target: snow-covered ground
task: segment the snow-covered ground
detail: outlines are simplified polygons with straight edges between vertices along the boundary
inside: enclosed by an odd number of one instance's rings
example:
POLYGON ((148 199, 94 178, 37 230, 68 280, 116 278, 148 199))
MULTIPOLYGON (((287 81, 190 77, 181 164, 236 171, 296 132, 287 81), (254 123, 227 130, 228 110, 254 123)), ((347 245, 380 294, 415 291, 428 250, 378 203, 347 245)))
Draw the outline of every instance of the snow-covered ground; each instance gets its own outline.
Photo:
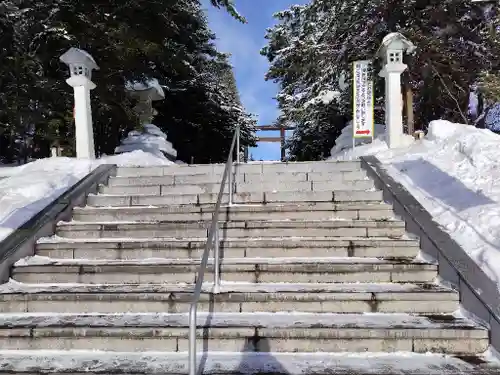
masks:
POLYGON ((392 176, 406 187, 434 218, 461 246, 495 284, 500 288, 500 137, 491 131, 440 120, 431 122, 427 135, 423 140, 409 142, 409 146, 395 150, 388 150, 382 134, 378 136, 372 144, 363 145, 352 149, 352 137, 349 141, 347 134, 352 132, 352 128, 346 128, 341 142, 342 146, 333 149, 332 159, 341 160, 349 160, 364 155, 375 155, 384 165, 392 176))
POLYGON ((27 221, 91 171, 101 164, 114 164, 121 166, 176 165, 168 160, 143 151, 134 151, 127 153, 106 157, 96 160, 75 159, 63 157, 42 159, 17 167, 3 168, 9 170, 8 178, 0 179, 0 242, 16 229, 27 221))

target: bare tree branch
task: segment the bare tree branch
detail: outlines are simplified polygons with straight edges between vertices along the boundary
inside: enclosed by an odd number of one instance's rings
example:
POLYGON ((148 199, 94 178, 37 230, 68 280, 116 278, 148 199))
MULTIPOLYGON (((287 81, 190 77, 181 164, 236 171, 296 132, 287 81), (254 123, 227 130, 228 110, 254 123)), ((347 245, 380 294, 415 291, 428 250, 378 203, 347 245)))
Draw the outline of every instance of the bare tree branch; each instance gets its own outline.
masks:
POLYGON ((433 71, 438 77, 440 81, 444 87, 449 97, 454 101, 459 112, 465 124, 468 124, 468 120, 464 113, 463 112, 460 107, 459 101, 456 98, 452 93, 444 80, 441 75, 438 71, 434 66, 430 60, 428 60, 428 62, 430 66, 433 71))

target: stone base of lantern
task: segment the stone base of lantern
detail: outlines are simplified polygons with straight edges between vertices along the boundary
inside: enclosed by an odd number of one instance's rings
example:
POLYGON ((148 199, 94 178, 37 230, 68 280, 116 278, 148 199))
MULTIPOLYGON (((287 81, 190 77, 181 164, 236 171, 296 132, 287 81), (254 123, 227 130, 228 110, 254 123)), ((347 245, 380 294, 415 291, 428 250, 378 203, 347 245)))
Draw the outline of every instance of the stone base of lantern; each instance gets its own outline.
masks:
MULTIPOLYGON (((154 149, 150 149, 146 147, 130 147, 130 150, 129 148, 120 146, 115 149, 115 154, 120 154, 128 152, 132 152, 138 150, 142 150, 142 151, 151 153, 157 156, 159 156, 158 152, 153 152, 155 151, 154 149)), ((176 151, 173 147, 168 151, 160 151, 162 156, 163 156, 167 159, 173 162, 177 162, 177 149, 176 151)))
POLYGON ((147 152, 159 157, 164 157, 171 161, 175 162, 177 158, 177 152, 173 146, 172 143, 167 140, 167 135, 156 126, 152 124, 143 125, 144 132, 135 131, 131 131, 128 135, 122 142, 122 144, 115 149, 115 154, 118 154, 140 150, 147 152))

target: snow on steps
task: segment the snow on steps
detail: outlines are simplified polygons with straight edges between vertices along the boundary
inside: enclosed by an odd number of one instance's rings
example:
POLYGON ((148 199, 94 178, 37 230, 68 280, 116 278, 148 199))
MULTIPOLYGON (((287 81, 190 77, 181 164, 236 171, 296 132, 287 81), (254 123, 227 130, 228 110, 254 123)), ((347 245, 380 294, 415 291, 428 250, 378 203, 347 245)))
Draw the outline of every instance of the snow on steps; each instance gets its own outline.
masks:
MULTIPOLYGON (((465 375, 497 375, 497 371, 479 367, 455 357, 436 354, 394 353, 257 353, 212 352, 199 356, 198 363, 202 364, 204 374, 232 375, 241 374, 297 375, 310 374, 348 375, 465 375)), ((187 353, 149 353, 123 352, 75 351, 70 352, 45 350, 37 352, 17 350, 15 351, 0 351, 0 374, 8 373, 31 374, 39 373, 56 374, 80 374, 84 371, 93 374, 114 374, 118 373, 134 375, 144 374, 183 375, 188 373, 187 362, 187 353)), ((475 360, 480 362, 481 358, 475 360)))
MULTIPOLYGON (((471 357, 487 349, 488 332, 471 321, 445 314, 457 309, 458 295, 432 284, 437 275, 437 266, 414 260, 418 241, 405 235, 403 223, 395 220, 374 221, 368 212, 382 211, 382 195, 380 191, 368 190, 358 191, 333 189, 329 191, 300 191, 301 187, 327 180, 349 187, 367 177, 358 162, 321 162, 317 163, 259 163, 239 166, 235 181, 256 182, 264 191, 270 188, 268 181, 280 181, 291 191, 283 192, 262 191, 234 194, 237 202, 254 205, 236 209, 240 219, 229 216, 231 231, 242 233, 248 227, 262 229, 262 235, 250 237, 223 236, 223 293, 215 295, 206 284, 201 298, 199 321, 211 326, 199 330, 198 350, 209 351, 208 370, 214 373, 247 373, 256 370, 277 369, 276 360, 286 358, 288 373, 352 373, 404 374, 409 367, 424 375, 437 369, 457 373, 480 373, 474 366, 451 357, 383 352, 439 352, 471 357), (371 239, 369 229, 398 231, 397 238, 389 238, 387 233, 371 239), (255 211, 261 215, 287 213, 280 221, 259 218, 255 211), (290 223, 290 218, 311 212, 303 223, 290 223), (383 228, 356 225, 368 222, 386 222, 383 228), (294 249, 293 260, 284 249, 294 249), (341 247, 341 257, 331 257, 341 247), (235 353, 241 350, 267 353, 235 353), (289 312, 302 309, 313 313, 289 312), (381 249, 397 249, 384 254, 381 249), (229 284, 227 280, 248 282, 229 284), (317 352, 308 357, 304 352, 317 352), (213 353, 228 350, 234 353, 213 353), (305 247, 310 253, 300 253, 305 247)), ((125 186, 130 194, 90 196, 86 208, 74 210, 76 214, 87 215, 86 223, 63 223, 59 227, 71 231, 80 227, 77 238, 59 236, 39 241, 36 251, 63 251, 62 259, 33 258, 17 263, 12 277, 25 282, 77 282, 83 284, 25 284, 12 282, 0 292, 0 306, 11 314, 3 314, 4 335, 0 335, 1 348, 17 350, 1 353, 0 363, 17 366, 13 371, 58 371, 49 361, 59 361, 61 371, 133 373, 142 365, 140 372, 185 373, 187 355, 181 352, 187 349, 187 303, 195 276, 195 260, 205 240, 207 215, 195 221, 191 218, 168 220, 159 212, 202 215, 212 208, 217 194, 160 195, 155 186, 196 185, 201 182, 220 182, 223 165, 167 168, 119 168, 118 177, 109 179, 112 186, 125 186), (83 363, 89 358, 77 350, 107 350, 102 356, 92 353, 93 365, 83 363), (152 205, 147 214, 159 216, 148 220, 134 209, 152 205), (146 365, 140 357, 114 352, 143 351, 142 358, 151 354, 146 365), (128 186, 154 186, 147 194, 128 186), (156 218, 177 223, 178 231, 167 223, 155 223, 156 218), (72 350, 48 354, 43 348, 72 350), (125 231, 131 228, 144 236, 133 236, 125 231), (123 261, 123 249, 135 250, 127 255, 123 261), (158 249, 162 251, 161 256, 148 256, 158 249), (94 256, 84 257, 84 251, 93 251, 94 256), (11 357, 18 354, 23 357, 24 362, 11 357), (35 367, 22 367, 34 360, 35 367), (161 238, 151 239, 158 232, 161 238)), ((210 267, 204 279, 209 282, 213 276, 210 267)))
MULTIPOLYGON (((360 169, 349 171, 298 172, 289 172, 285 171, 272 173, 250 173, 238 171, 234 172, 234 181, 237 183, 250 183, 261 184, 273 181, 276 183, 289 183, 306 182, 310 181, 315 182, 332 182, 336 183, 341 182, 368 180, 366 172, 360 169)), ((216 184, 220 184, 222 179, 222 171, 219 173, 207 173, 177 174, 172 168, 171 172, 161 176, 150 176, 136 177, 118 176, 110 178, 108 186, 113 187, 122 186, 126 186, 181 185, 192 184, 197 185, 216 184)))
MULTIPOLYGON (((391 265, 395 263, 402 264, 412 264, 416 265, 421 264, 428 265, 427 263, 405 258, 399 259, 390 259, 366 257, 327 257, 323 258, 319 257, 308 257, 300 258, 294 257, 264 258, 251 257, 253 258, 241 258, 221 259, 221 264, 236 265, 289 265, 302 264, 309 265, 324 264, 331 265, 356 264, 380 264, 391 265)), ((21 267, 51 265, 74 266, 104 266, 108 265, 117 267, 123 265, 199 265, 198 259, 153 258, 147 258, 123 260, 115 260, 97 259, 93 260, 83 259, 55 259, 36 255, 19 260, 15 263, 15 267, 21 267)), ((213 266, 213 260, 209 259, 208 264, 213 266)))
MULTIPOLYGON (((358 171, 362 169, 359 161, 348 161, 344 162, 326 161, 322 162, 299 162, 283 163, 279 162, 267 163, 244 163, 236 166, 237 173, 269 174, 282 173, 292 173, 301 172, 305 173, 312 172, 321 172, 334 173, 358 171)), ((130 177, 167 176, 175 174, 176 176, 201 174, 206 175, 222 175, 226 164, 207 164, 205 165, 179 165, 174 168, 168 166, 166 167, 161 166, 155 167, 118 167, 116 177, 130 177)))
MULTIPOLYGON (((238 221, 220 222, 219 227, 223 238, 247 237, 288 237, 292 236, 327 237, 390 237, 397 238, 406 235, 405 222, 398 220, 262 220, 252 220, 250 221, 238 221)), ((180 238, 185 236, 194 237, 202 237, 207 236, 211 222, 207 221, 195 222, 196 221, 179 222, 146 221, 142 222, 132 221, 123 221, 107 222, 103 221, 85 222, 72 221, 58 223, 55 234, 61 237, 80 238, 122 238, 126 237, 141 238, 160 238, 171 237, 180 238)))
MULTIPOLYGON (((327 202, 305 202, 301 204, 292 203, 280 204, 223 206, 219 215, 220 221, 275 220, 314 220, 379 219, 391 219, 395 217, 392 206, 384 203, 374 203, 358 204, 354 203, 338 204, 327 202)), ((124 220, 145 221, 196 221, 211 220, 214 209, 213 205, 200 206, 196 205, 182 205, 178 206, 156 207, 140 207, 136 206, 124 207, 76 207, 73 212, 73 221, 120 221, 124 220)))
MULTIPOLYGON (((355 200, 378 201, 382 200, 381 191, 374 191, 373 181, 366 178, 366 173, 361 170, 360 162, 316 162, 314 163, 266 163, 237 165, 235 174, 236 190, 233 201, 242 203, 308 201, 351 201, 355 200), (322 173, 330 174, 333 178, 325 179, 322 173), (344 178, 344 173, 358 173, 344 178), (276 178, 277 173, 281 173, 284 179, 276 178), (249 172, 253 175, 246 177, 249 172)), ((93 206, 122 205, 185 204, 194 203, 201 204, 212 203, 216 200, 224 165, 198 165, 196 166, 180 166, 174 169, 161 167, 155 168, 118 168, 117 177, 112 178, 109 186, 103 186, 99 189, 102 194, 89 196, 88 204, 93 206), (186 176, 196 177, 195 181, 184 178, 183 182, 175 180, 186 176), (136 178, 123 179, 127 176, 136 178), (143 177, 148 175, 151 179, 143 177)))
MULTIPOLYGON (((225 258, 242 257, 345 257, 349 256, 360 257, 390 257, 399 258, 403 257, 414 258, 419 254, 419 240, 403 238, 398 239, 378 237, 374 238, 347 237, 335 238, 295 237, 277 238, 253 238, 249 240, 244 238, 220 239, 225 258)), ((200 259, 205 248, 206 238, 186 238, 182 239, 166 238, 159 239, 107 238, 92 239, 68 238, 54 236, 40 239, 36 245, 36 253, 41 256, 56 258, 73 259, 129 259, 152 258, 191 258, 200 259)))
MULTIPOLYGON (((404 314, 323 314, 289 313, 207 313, 199 312, 197 320, 197 337, 202 351, 225 351, 239 348, 247 351, 268 352, 389 352, 408 351, 420 353, 435 351, 458 355, 471 355, 488 350, 488 331, 478 327, 470 321, 448 315, 423 316, 404 314)), ((48 314, 47 313, 0 314, 0 348, 12 350, 40 350, 48 347, 59 350, 93 350, 122 351, 132 349, 136 351, 186 351, 188 346, 188 326, 189 314, 148 313, 136 314, 48 314)))
MULTIPOLYGON (((266 283, 283 282, 412 282, 431 282, 437 277, 437 266, 423 262, 406 259, 389 259, 344 257, 346 258, 226 258, 222 260, 220 270, 222 279, 226 281, 266 283)), ((18 281, 30 283, 36 282, 87 283, 129 283, 194 282, 199 265, 198 260, 188 259, 167 259, 163 258, 119 260, 54 259, 38 257, 34 257, 17 262, 11 276, 18 281)), ((210 260, 205 278, 213 277, 213 264, 210 260)))
MULTIPOLYGON (((433 284, 385 283, 347 284, 340 283, 334 284, 285 284, 223 283, 218 294, 212 294, 213 285, 204 284, 198 308, 199 311, 232 312, 291 312, 296 311, 320 313, 324 312, 345 313, 363 313, 373 312, 439 314, 457 310, 459 306, 458 295, 453 291, 433 284)), ((0 287, 0 304, 3 312, 15 313, 28 312, 49 312, 54 311, 70 313, 98 312, 102 313, 151 312, 188 312, 192 296, 193 284, 50 284, 25 284, 12 281, 0 287)))
MULTIPOLYGON (((233 202, 237 204, 249 204, 303 202, 332 202, 336 203, 355 202, 381 202, 383 198, 383 191, 375 190, 358 191, 352 190, 335 190, 331 189, 328 191, 276 191, 237 193, 233 193, 233 202)), ((87 199, 87 205, 96 207, 119 206, 125 207, 132 206, 159 206, 170 205, 191 204, 204 205, 217 203, 218 193, 205 193, 203 194, 152 195, 148 194, 132 195, 128 195, 90 194, 87 199)), ((226 205, 229 196, 226 192, 221 200, 226 205)))
MULTIPOLYGON (((277 181, 246 182, 234 184, 234 191, 238 193, 248 193, 270 191, 268 192, 285 191, 317 191, 354 190, 361 191, 374 189, 374 182, 370 180, 337 181, 308 181, 291 183, 287 181, 283 182, 277 181)), ((189 194, 218 194, 220 190, 220 180, 218 183, 200 184, 159 185, 107 186, 103 185, 99 187, 99 192, 108 195, 156 195, 189 194)), ((224 192, 228 191, 227 184, 224 192)))
MULTIPOLYGON (((454 291, 436 284, 387 283, 258 283, 233 283, 223 281, 219 287, 220 293, 268 293, 291 292, 296 293, 300 292, 315 293, 319 292, 338 293, 368 293, 372 294, 397 293, 417 293, 427 291, 432 291, 438 293, 446 293, 458 301, 458 296, 454 291)), ((52 284, 46 283, 29 284, 10 279, 8 283, 0 284, 0 295, 39 293, 63 293, 67 292, 84 293, 96 293, 100 292, 111 293, 131 292, 142 293, 156 292, 165 293, 192 292, 195 284, 181 283, 169 284, 165 283, 157 284, 108 284, 56 283, 52 284)), ((201 290, 206 293, 214 291, 212 282, 204 282, 201 290)))

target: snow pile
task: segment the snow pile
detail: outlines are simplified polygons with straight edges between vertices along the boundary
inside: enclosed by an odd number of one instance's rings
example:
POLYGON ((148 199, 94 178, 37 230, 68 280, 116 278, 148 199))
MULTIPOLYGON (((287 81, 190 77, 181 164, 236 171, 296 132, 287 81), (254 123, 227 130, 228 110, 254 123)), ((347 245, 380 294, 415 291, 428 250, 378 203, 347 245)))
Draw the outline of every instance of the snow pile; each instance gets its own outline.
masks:
POLYGON ((8 177, 15 173, 16 171, 14 167, 18 165, 5 165, 0 163, 0 179, 8 177))
POLYGON ((96 164, 115 164, 122 167, 145 167, 149 166, 170 165, 174 165, 178 164, 166 159, 163 155, 160 157, 148 152, 141 150, 134 150, 136 151, 126 152, 118 155, 106 156, 93 162, 96 164))
POLYGON ((159 83, 158 80, 153 78, 146 81, 147 82, 136 81, 130 82, 132 81, 127 81, 125 86, 126 90, 131 91, 144 91, 150 89, 155 89, 157 93, 158 96, 165 96, 164 91, 162 87, 159 83))
MULTIPOLYGON (((374 154, 384 165, 392 176, 406 187, 434 218, 458 243, 500 289, 500 213, 500 163, 499 159, 500 137, 491 131, 440 120, 431 122, 427 135, 423 140, 415 142, 408 147, 392 150, 382 148, 378 143, 359 147, 355 154, 360 157, 362 151, 366 154, 374 154)), ((331 156, 334 159, 346 159, 345 152, 331 156)))
POLYGON ((137 150, 141 150, 150 153, 159 158, 166 159, 165 154, 171 155, 172 157, 176 158, 177 152, 173 147, 171 143, 167 141, 167 135, 154 124, 144 124, 142 132, 135 130, 128 133, 128 135, 115 150, 116 153, 120 153, 131 152, 137 150))
MULTIPOLYGON (((356 146, 353 151, 353 135, 352 120, 342 131, 340 136, 336 140, 335 145, 331 151, 331 159, 338 160, 349 160, 364 155, 371 155, 377 152, 388 149, 385 139, 385 125, 375 124, 374 129, 374 136, 373 143, 371 138, 359 138, 355 139, 356 146)), ((413 137, 406 135, 404 137, 405 145, 410 145, 413 141, 413 137)))
POLYGON ((160 158, 143 151, 136 151, 113 156, 107 156, 97 160, 79 159, 63 157, 41 159, 21 166, 9 168, 9 177, 0 179, 0 241, 6 237, 45 207, 56 199, 65 191, 101 164, 115 164, 119 166, 139 166, 174 165, 176 164, 164 158, 160 158))
POLYGON ((40 160, 21 166, 11 168, 11 177, 0 180, 0 240, 2 240, 49 204, 70 187, 90 172, 93 168, 92 162, 88 160, 78 160, 67 158, 50 158, 40 160))

